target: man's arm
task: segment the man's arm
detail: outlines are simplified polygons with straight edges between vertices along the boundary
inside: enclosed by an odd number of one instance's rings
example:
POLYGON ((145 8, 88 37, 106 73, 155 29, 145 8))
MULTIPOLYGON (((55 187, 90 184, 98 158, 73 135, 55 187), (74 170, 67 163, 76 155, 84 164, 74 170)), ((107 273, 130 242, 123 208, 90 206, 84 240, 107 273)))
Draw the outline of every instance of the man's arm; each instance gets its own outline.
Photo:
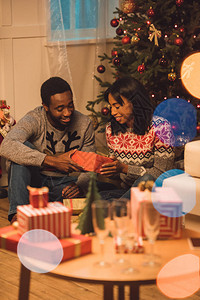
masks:
POLYGON ((85 170, 80 166, 78 165, 70 158, 72 154, 73 154, 75 150, 71 150, 71 151, 61 154, 57 156, 51 156, 47 155, 42 163, 42 166, 45 166, 52 167, 62 172, 68 173, 73 172, 79 172, 85 170))
POLYGON ((33 149, 25 145, 24 143, 38 134, 38 128, 41 124, 38 124, 38 120, 35 118, 33 113, 29 113, 21 119, 12 129, 6 136, 3 141, 0 148, 0 156, 2 156, 9 160, 19 164, 38 166, 40 166, 44 160, 46 154, 42 153, 35 149, 33 149))

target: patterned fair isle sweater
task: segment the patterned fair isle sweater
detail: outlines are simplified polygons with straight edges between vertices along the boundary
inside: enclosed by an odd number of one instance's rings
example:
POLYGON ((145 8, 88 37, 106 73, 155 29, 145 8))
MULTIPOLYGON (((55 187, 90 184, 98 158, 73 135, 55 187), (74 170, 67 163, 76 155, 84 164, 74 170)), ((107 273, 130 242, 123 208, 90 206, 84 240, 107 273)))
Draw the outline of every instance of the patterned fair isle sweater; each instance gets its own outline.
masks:
POLYGON ((110 156, 115 156, 119 160, 124 163, 128 164, 128 170, 127 174, 119 174, 122 181, 122 187, 126 188, 130 187, 139 176, 142 176, 146 173, 151 174, 155 178, 159 177, 163 173, 173 168, 174 162, 174 152, 172 146, 170 146, 174 144, 174 137, 172 132, 171 127, 167 120, 160 117, 154 116, 149 130, 145 135, 137 135, 129 130, 125 133, 120 133, 116 135, 112 135, 111 130, 111 125, 109 122, 106 127, 106 134, 107 144, 109 148, 109 152, 110 156))

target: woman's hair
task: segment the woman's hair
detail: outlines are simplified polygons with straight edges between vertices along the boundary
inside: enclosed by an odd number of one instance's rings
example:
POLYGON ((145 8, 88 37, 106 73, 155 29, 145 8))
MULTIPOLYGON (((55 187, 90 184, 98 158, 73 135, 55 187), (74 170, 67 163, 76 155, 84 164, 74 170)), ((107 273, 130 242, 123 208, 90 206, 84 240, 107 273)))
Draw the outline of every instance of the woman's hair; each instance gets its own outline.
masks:
MULTIPOLYGON (((121 97, 122 96, 132 103, 133 107, 133 120, 134 118, 133 131, 134 133, 140 135, 144 135, 147 131, 151 123, 153 112, 153 106, 147 93, 144 87, 139 81, 134 78, 130 77, 123 77, 118 79, 106 90, 104 95, 107 102, 108 102, 108 95, 111 94, 116 101, 121 105, 124 103, 121 97)), ((118 123, 112 115, 110 120, 111 124, 112 134, 116 134, 120 132, 124 133, 127 129, 127 125, 118 123)))
POLYGON ((43 103, 48 106, 50 105, 50 99, 53 95, 66 92, 66 91, 70 91, 72 94, 72 91, 70 85, 63 79, 59 77, 51 77, 42 84, 41 89, 41 93, 42 103, 43 103))

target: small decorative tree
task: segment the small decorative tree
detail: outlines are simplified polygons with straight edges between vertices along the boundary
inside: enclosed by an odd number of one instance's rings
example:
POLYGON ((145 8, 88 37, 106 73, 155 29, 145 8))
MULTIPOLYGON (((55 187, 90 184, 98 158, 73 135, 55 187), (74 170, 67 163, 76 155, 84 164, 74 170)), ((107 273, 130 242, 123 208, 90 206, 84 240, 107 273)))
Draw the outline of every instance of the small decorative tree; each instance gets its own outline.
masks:
POLYGON ((88 193, 87 193, 85 202, 86 204, 83 210, 83 212, 80 216, 80 220, 78 225, 77 228, 81 230, 81 234, 85 234, 89 233, 94 232, 94 230, 92 220, 92 208, 91 206, 94 201, 100 200, 100 195, 98 192, 97 186, 96 183, 96 173, 91 172, 90 180, 88 188, 88 193))

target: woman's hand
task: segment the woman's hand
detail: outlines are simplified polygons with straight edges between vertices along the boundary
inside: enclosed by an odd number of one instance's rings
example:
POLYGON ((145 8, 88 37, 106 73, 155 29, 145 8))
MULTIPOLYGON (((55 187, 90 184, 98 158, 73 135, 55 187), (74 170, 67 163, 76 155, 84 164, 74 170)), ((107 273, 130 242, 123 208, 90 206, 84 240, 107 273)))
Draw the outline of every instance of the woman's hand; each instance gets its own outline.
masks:
POLYGON ((109 157, 114 160, 112 163, 103 164, 100 170, 100 174, 105 176, 107 177, 111 177, 115 175, 120 173, 124 173, 126 174, 128 170, 128 165, 121 162, 117 159, 115 158, 117 157, 111 156, 113 157, 109 157))

